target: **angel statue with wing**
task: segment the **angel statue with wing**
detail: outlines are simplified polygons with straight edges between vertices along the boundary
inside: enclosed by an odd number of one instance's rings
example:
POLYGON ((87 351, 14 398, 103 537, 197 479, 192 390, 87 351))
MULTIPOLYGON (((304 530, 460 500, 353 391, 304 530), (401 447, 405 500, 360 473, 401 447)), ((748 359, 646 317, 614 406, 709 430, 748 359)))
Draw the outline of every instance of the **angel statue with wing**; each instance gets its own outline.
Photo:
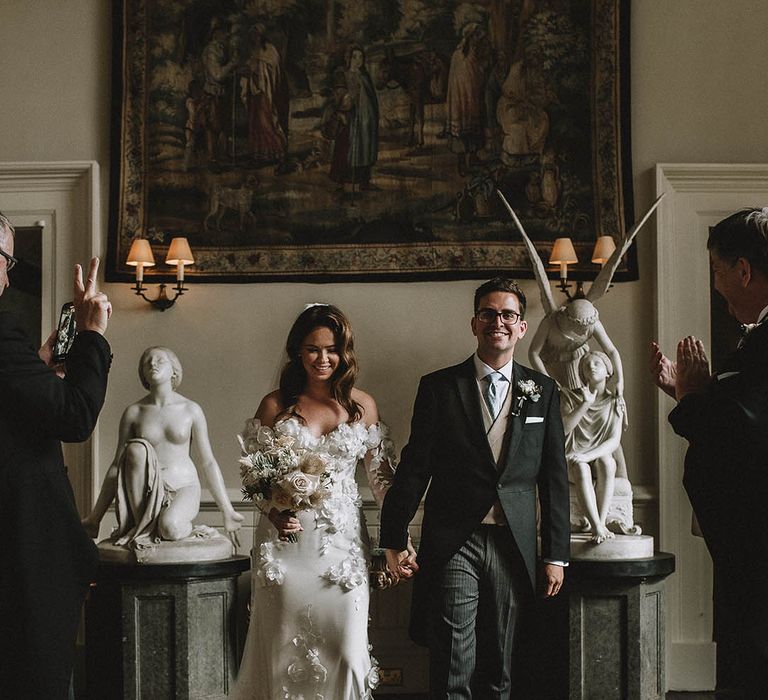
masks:
POLYGON ((497 192, 522 235, 539 288, 541 301, 545 314, 529 346, 529 359, 534 368, 551 376, 560 386, 561 409, 566 437, 566 455, 572 488, 571 521, 573 530, 590 533, 595 545, 614 537, 614 533, 639 535, 642 530, 633 523, 632 492, 620 439, 621 431, 628 426, 624 396, 623 367, 619 353, 600 320, 595 304, 608 290, 614 273, 637 233, 659 204, 661 196, 638 223, 625 234, 585 295, 577 295, 562 305, 555 304, 543 262, 517 216, 501 192, 497 192), (590 348, 591 339, 598 347, 590 348))

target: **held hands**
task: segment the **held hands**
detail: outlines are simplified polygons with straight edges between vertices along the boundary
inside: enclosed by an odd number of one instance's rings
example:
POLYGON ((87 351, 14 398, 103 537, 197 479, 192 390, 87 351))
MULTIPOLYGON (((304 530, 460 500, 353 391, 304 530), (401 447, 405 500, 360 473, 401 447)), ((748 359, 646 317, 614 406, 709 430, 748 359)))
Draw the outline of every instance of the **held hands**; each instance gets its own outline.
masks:
POLYGON ((103 335, 106 330, 112 310, 111 304, 105 294, 97 291, 96 282, 99 265, 99 259, 95 257, 91 260, 87 278, 84 285, 81 265, 75 265, 74 288, 74 302, 77 331, 88 330, 97 332, 103 335))
POLYGON ((386 549, 387 569, 396 581, 405 578, 411 578, 419 569, 416 559, 417 555, 409 534, 406 549, 402 551, 398 551, 394 549, 386 549))
POLYGON ((678 342, 676 367, 677 373, 675 388, 675 397, 679 402, 686 394, 702 392, 710 382, 711 376, 709 362, 702 342, 691 335, 678 342))

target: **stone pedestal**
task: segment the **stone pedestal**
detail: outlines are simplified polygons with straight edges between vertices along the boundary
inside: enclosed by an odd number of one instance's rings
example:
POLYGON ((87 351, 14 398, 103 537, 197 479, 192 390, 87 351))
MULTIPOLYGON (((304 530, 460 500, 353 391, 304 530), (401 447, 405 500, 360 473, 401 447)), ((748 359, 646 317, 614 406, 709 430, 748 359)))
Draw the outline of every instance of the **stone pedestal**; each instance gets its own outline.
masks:
POLYGON ((85 608, 86 634, 86 681, 89 697, 101 700, 161 700, 226 699, 238 670, 235 617, 238 575, 250 567, 249 557, 239 556, 219 561, 153 565, 123 564, 102 562, 85 608))
POLYGON ((570 677, 569 700, 657 700, 664 697, 665 681, 664 578, 674 571, 675 555, 660 552, 649 558, 619 561, 572 561, 566 573, 569 597, 570 677))

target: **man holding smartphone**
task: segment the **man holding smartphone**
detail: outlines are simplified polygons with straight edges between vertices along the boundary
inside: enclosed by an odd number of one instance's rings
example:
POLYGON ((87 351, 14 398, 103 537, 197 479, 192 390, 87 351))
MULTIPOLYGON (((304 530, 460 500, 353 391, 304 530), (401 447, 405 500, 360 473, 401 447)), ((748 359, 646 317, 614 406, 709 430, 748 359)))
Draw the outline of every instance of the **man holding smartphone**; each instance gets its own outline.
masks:
MULTIPOLYGON (((64 366, 54 366, 55 330, 40 350, 36 352, 16 319, 9 313, 0 313, 0 531, 4 540, 0 548, 0 697, 17 700, 45 698, 49 700, 64 700, 68 695, 74 657, 74 646, 81 605, 97 561, 96 549, 82 527, 64 465, 60 442, 84 442, 92 432, 103 404, 111 358, 110 348, 103 336, 112 310, 107 296, 95 289, 99 260, 93 258, 84 284, 81 266, 75 266, 74 301, 77 334, 64 366)), ((0 212, 0 295, 9 285, 9 273, 14 266, 14 228, 0 212)))

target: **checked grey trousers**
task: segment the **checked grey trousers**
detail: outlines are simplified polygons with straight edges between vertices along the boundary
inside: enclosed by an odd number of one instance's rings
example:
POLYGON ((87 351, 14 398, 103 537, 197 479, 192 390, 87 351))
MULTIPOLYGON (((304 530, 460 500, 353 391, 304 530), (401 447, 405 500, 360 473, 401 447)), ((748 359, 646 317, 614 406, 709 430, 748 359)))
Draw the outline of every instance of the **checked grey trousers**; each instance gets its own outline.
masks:
POLYGON ((480 525, 435 578, 431 626, 429 679, 431 700, 510 700, 515 698, 512 675, 512 662, 520 636, 522 615, 527 613, 533 602, 525 565, 507 526, 480 525))

